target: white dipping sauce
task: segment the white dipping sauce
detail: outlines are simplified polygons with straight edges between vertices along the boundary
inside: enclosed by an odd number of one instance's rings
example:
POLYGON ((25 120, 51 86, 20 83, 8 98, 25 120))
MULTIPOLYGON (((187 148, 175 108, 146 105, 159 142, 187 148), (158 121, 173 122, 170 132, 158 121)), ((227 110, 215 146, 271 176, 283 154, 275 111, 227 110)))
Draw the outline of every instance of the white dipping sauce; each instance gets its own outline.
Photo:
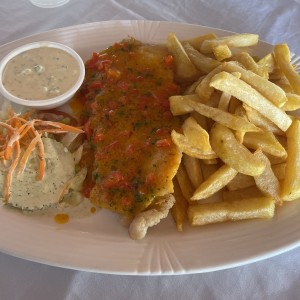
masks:
POLYGON ((28 50, 17 55, 8 62, 5 68, 2 81, 5 88, 13 95, 26 100, 43 100, 56 97, 64 93, 72 87, 78 80, 80 72, 79 65, 75 58, 65 51, 57 48, 47 47, 41 47, 28 50))

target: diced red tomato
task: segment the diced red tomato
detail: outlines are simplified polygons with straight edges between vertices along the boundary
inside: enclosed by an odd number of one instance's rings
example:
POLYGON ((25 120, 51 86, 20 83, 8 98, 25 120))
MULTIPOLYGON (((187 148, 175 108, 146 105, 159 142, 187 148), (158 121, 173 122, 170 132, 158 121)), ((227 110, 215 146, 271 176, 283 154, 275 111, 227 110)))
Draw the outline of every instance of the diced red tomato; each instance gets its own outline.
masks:
POLYGON ((160 148, 165 147, 170 147, 172 143, 171 142, 169 139, 160 139, 162 140, 158 140, 156 143, 156 146, 160 148))
POLYGON ((91 83, 89 87, 91 89, 101 89, 103 87, 103 83, 99 81, 95 81, 91 83))
POLYGON ((98 103, 96 102, 92 102, 91 104, 90 102, 90 107, 93 112, 96 112, 98 108, 98 103))
POLYGON ((122 91, 127 91, 129 87, 128 83, 127 83, 124 81, 120 81, 117 83, 117 87, 122 91))
POLYGON ((90 121, 88 120, 84 125, 84 130, 86 134, 87 137, 90 138, 92 134, 92 130, 90 125, 90 121))
POLYGON ((122 96, 119 98, 119 102, 125 105, 128 104, 129 100, 127 96, 122 96))
POLYGON ((167 67, 172 67, 174 64, 174 57, 172 55, 168 55, 164 58, 164 62, 167 67))
POLYGON ((128 197, 123 197, 122 200, 121 199, 123 205, 126 206, 130 206, 131 205, 133 200, 128 197))
POLYGON ((100 133, 98 133, 93 136, 93 140, 96 142, 98 142, 103 141, 105 136, 104 133, 98 132, 100 133))
POLYGON ((169 134, 169 130, 166 128, 161 128, 157 129, 155 133, 160 136, 164 136, 169 134))
POLYGON ((93 69, 97 68, 99 57, 97 52, 93 52, 91 59, 89 59, 86 63, 86 67, 89 69, 93 69))
POLYGON ((90 197, 90 193, 92 189, 92 186, 86 185, 87 186, 83 186, 81 193, 87 198, 88 198, 90 197))
POLYGON ((119 133, 119 137, 127 137, 127 138, 131 136, 133 132, 130 130, 124 130, 119 133))
POLYGON ((170 112, 172 111, 166 111, 163 113, 163 117, 166 119, 171 120, 173 117, 172 113, 170 112))
POLYGON ((129 144, 125 150, 125 154, 129 156, 133 155, 135 152, 135 148, 131 143, 130 146, 129 144))
POLYGON ((112 171, 110 175, 103 181, 102 186, 104 188, 108 189, 110 188, 123 187, 127 185, 127 183, 124 177, 121 173, 122 172, 116 171, 112 171))
POLYGON ((107 76, 109 80, 116 80, 121 76, 121 72, 119 70, 111 68, 108 68, 107 72, 107 76))
POLYGON ((146 178, 146 185, 150 186, 154 183, 155 179, 156 176, 154 172, 152 172, 148 174, 146 178))

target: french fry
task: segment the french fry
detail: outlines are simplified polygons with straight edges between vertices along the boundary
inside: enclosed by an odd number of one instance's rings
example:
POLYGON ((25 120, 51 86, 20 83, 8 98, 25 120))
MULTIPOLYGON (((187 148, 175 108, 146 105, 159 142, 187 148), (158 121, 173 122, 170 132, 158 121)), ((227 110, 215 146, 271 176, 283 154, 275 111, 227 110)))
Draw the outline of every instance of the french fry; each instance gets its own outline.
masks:
POLYGON ((183 44, 184 49, 192 62, 202 73, 207 74, 209 73, 218 66, 220 65, 220 62, 214 59, 204 55, 200 52, 193 48, 190 44, 186 43, 183 44))
POLYGON ((270 73, 274 72, 275 68, 276 68, 274 59, 272 53, 269 53, 266 55, 261 59, 257 62, 258 66, 261 66, 259 67, 267 69, 268 73, 270 73))
POLYGON ((209 100, 212 95, 214 91, 215 90, 211 87, 210 86, 210 82, 213 76, 217 74, 221 71, 222 71, 222 65, 220 65, 207 74, 196 88, 195 91, 201 100, 202 103, 209 101, 209 100))
POLYGON ((246 69, 251 71, 256 74, 264 78, 268 79, 268 70, 264 68, 261 68, 254 60, 249 53, 245 52, 241 52, 236 56, 236 60, 242 64, 246 69))
POLYGON ((205 153, 209 153, 213 151, 212 150, 209 139, 209 135, 207 131, 201 127, 201 126, 194 118, 190 116, 184 122, 182 126, 183 134, 187 137, 190 142, 200 149, 205 153))
POLYGON ((201 126, 203 128, 207 131, 209 131, 210 128, 208 126, 208 119, 204 116, 200 114, 195 111, 192 111, 190 114, 201 126))
POLYGON ((210 86, 222 91, 230 94, 253 108, 257 110, 264 116, 269 119, 278 126, 281 130, 286 131, 290 126, 292 121, 290 117, 284 112, 277 107, 269 101, 263 96, 249 85, 240 79, 237 78, 229 73, 223 71, 213 77, 211 81, 210 86))
POLYGON ((300 171, 299 173, 300 167, 300 121, 295 119, 292 125, 287 132, 287 149, 288 155, 286 164, 285 175, 282 185, 281 190, 281 196, 284 201, 291 201, 296 199, 300 197, 300 171))
POLYGON ((275 84, 268 80, 258 75, 253 72, 244 69, 234 62, 228 62, 223 64, 224 70, 231 73, 234 72, 239 72, 241 75, 241 79, 250 85, 254 88, 276 106, 281 107, 287 102, 287 97, 284 91, 279 87, 275 84))
POLYGON ((178 170, 178 171, 176 175, 176 179, 177 181, 183 196, 187 201, 189 201, 194 192, 194 188, 190 180, 185 168, 181 163, 178 170))
POLYGON ((182 159, 182 161, 187 172, 189 178, 195 189, 196 188, 203 182, 203 177, 200 160, 196 158, 183 154, 182 159))
MULTIPOLYGON (((246 114, 245 110, 242 105, 238 105, 235 110, 235 115, 236 115, 248 120, 246 114)), ((246 133, 246 132, 241 130, 237 130, 236 132, 235 130, 235 135, 237 140, 238 140, 239 143, 243 143, 244 137, 246 133)))
POLYGON ((252 198, 239 199, 230 201, 225 201, 213 203, 207 203, 189 206, 188 211, 188 217, 189 223, 193 226, 197 226, 228 221, 236 221, 250 219, 264 218, 269 219, 274 216, 275 209, 275 205, 274 200, 270 197, 256 197, 252 198))
POLYGON ((275 125, 272 121, 265 117, 260 113, 259 112, 248 105, 244 103, 243 104, 243 108, 245 109, 248 120, 253 124, 260 128, 264 129, 265 131, 269 131, 277 135, 283 135, 284 133, 279 127, 275 125))
POLYGON ((182 194, 180 187, 176 179, 174 181, 174 191, 175 203, 171 209, 171 213, 176 224, 177 230, 182 233, 184 223, 187 219, 187 211, 188 203, 187 201, 182 194))
POLYGON ((265 162, 266 167, 262 174, 258 175, 259 176, 254 176, 254 178, 256 185, 261 191, 264 195, 272 197, 277 205, 282 205, 282 200, 280 196, 280 184, 271 167, 271 165, 268 159, 263 153, 260 149, 254 153, 254 156, 258 157, 264 164, 265 162))
POLYGON ((231 95, 227 93, 223 92, 221 95, 220 100, 218 106, 219 109, 224 111, 228 112, 229 108, 229 104, 231 99, 231 95))
POLYGON ((280 181, 284 179, 285 175, 286 163, 278 163, 280 164, 272 165, 272 169, 274 173, 274 174, 277 178, 280 181))
POLYGON ((198 77, 199 77, 199 72, 193 64, 186 53, 182 45, 174 33, 170 33, 167 40, 167 47, 169 51, 169 52, 173 54, 175 58, 176 74, 179 79, 185 81, 189 81, 198 77))
POLYGON ((214 47, 219 44, 227 44, 229 48, 236 47, 247 47, 255 45, 258 43, 258 35, 254 34, 237 34, 235 35, 213 39, 203 41, 202 46, 201 44, 200 51, 203 53, 212 53, 213 47, 214 47))
POLYGON ((202 148, 201 149, 201 144, 196 144, 195 141, 191 140, 187 137, 184 135, 179 133, 174 130, 171 133, 171 137, 174 144, 184 153, 190 156, 201 159, 212 159, 217 157, 214 151, 212 150, 209 152, 204 152, 202 148))
POLYGON ((169 97, 171 113, 175 116, 184 115, 180 132, 173 130, 171 134, 172 140, 183 154, 182 161, 176 177, 182 198, 187 205, 184 209, 174 206, 177 216, 173 215, 178 230, 181 231, 186 213, 189 223, 193 226, 229 221, 235 221, 256 218, 273 218, 276 206, 282 205, 283 201, 291 201, 300 197, 300 118, 293 111, 300 109, 300 77, 291 63, 289 47, 285 44, 275 46, 273 51, 262 58, 252 56, 245 47, 258 44, 258 35, 242 34, 224 37, 218 37, 209 34, 181 42, 173 35, 171 39, 179 53, 177 63, 185 63, 187 57, 199 74, 193 78, 188 75, 178 79, 187 87, 182 95, 169 97))
POLYGON ((268 154, 269 153, 265 153, 265 154, 268 158, 269 159, 272 166, 279 165, 277 164, 282 164, 286 163, 287 158, 273 156, 268 154))
POLYGON ((241 105, 241 101, 240 101, 234 97, 231 97, 230 104, 229 102, 228 112, 232 114, 235 114, 236 112, 237 107, 241 105))
POLYGON ((186 88, 183 94, 184 95, 190 95, 195 94, 195 91, 197 87, 201 82, 204 79, 205 75, 202 76, 198 78, 200 79, 196 79, 198 80, 194 82, 186 88))
POLYGON ((287 99, 288 99, 287 101, 282 108, 285 111, 294 111, 300 108, 300 95, 295 94, 291 93, 286 93, 287 99))
POLYGON ((231 191, 243 189, 253 186, 255 186, 255 182, 253 176, 246 175, 241 173, 238 173, 233 179, 233 180, 228 183, 227 186, 228 190, 231 191))
POLYGON ((274 55, 276 62, 278 65, 280 69, 284 74, 288 80, 293 89, 296 94, 300 95, 300 76, 294 69, 290 62, 290 52, 288 47, 287 44, 282 44, 278 45, 274 45, 274 55))
MULTIPOLYGON (((286 78, 287 77, 283 77, 277 80, 274 80, 274 83, 287 93, 292 93, 292 94, 294 93, 293 89, 286 78)), ((282 76, 284 76, 283 74, 282 76)))
POLYGON ((231 57, 232 55, 232 53, 227 44, 223 43, 225 44, 218 44, 215 46, 213 46, 212 51, 217 60, 218 61, 222 61, 226 59, 231 57))
POLYGON ((226 190, 224 189, 222 193, 222 197, 223 201, 232 201, 238 199, 243 199, 247 198, 260 197, 264 196, 260 190, 259 190, 255 184, 253 185, 245 188, 229 191, 231 190, 226 190))
POLYGON ((225 165, 222 166, 215 172, 206 180, 200 184, 200 185, 196 190, 191 198, 191 200, 199 200, 210 197, 211 196, 220 190, 224 187, 235 177, 238 172, 234 169, 225 164, 225 165))
POLYGON ((211 145, 213 149, 218 156, 223 162, 236 170, 241 173, 252 176, 260 175, 264 171, 265 165, 257 158, 243 145, 238 142, 235 137, 232 131, 226 127, 220 124, 215 123, 211 130, 210 134, 211 140, 211 145))
POLYGON ((193 112, 194 110, 190 105, 190 100, 193 101, 197 102, 199 101, 199 97, 195 94, 191 95, 178 95, 169 97, 170 109, 173 115, 176 116, 177 116, 193 112))
POLYGON ((261 131, 263 132, 259 132, 253 133, 247 132, 244 136, 243 144, 247 147, 255 150, 260 149, 264 152, 271 154, 271 155, 285 158, 287 157, 287 153, 284 147, 281 145, 272 132, 268 131, 261 131))
POLYGON ((188 43, 189 44, 194 48, 198 50, 200 50, 201 44, 206 40, 216 39, 218 37, 213 33, 209 33, 207 34, 202 35, 191 39, 181 41, 182 44, 188 43))
POLYGON ((188 96, 172 96, 169 98, 170 104, 170 108, 173 115, 178 115, 187 113, 193 110, 206 117, 209 118, 234 130, 241 130, 246 132, 250 131, 257 132, 262 130, 243 118, 223 111, 217 108, 214 108, 204 104, 195 101, 188 96))

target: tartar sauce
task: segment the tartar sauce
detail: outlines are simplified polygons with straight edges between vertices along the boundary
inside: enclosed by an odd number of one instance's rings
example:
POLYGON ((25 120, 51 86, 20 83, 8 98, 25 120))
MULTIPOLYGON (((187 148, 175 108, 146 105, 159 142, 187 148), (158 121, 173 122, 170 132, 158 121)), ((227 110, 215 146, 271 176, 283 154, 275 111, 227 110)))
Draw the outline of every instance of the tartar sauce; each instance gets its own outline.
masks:
POLYGON ((5 67, 3 78, 3 84, 10 93, 20 98, 28 100, 43 100, 53 98, 62 94, 68 90, 77 82, 80 73, 79 64, 72 55, 61 49, 49 47, 41 47, 28 50, 21 53, 10 60, 5 67))
MULTIPOLYGON (((72 155, 61 143, 49 138, 43 138, 43 142, 45 150, 46 169, 44 177, 42 181, 37 180, 39 161, 38 155, 36 150, 34 150, 30 157, 22 174, 18 175, 15 172, 14 174, 11 186, 11 193, 9 201, 9 205, 25 210, 35 210, 45 208, 57 203, 60 199, 60 194, 66 182, 75 176, 75 163, 72 155)), ((6 171, 4 166, 0 165, 0 199, 4 198, 3 194, 5 183, 6 171)))

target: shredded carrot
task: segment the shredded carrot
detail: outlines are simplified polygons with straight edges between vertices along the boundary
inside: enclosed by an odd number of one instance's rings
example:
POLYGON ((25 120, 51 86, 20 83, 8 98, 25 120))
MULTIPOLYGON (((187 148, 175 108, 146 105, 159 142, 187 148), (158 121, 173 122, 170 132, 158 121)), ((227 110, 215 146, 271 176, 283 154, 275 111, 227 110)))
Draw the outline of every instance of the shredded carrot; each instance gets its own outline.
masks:
MULTIPOLYGON (((8 163, 9 168, 7 174, 5 188, 5 201, 8 202, 10 197, 10 188, 14 170, 18 167, 17 175, 21 174, 24 170, 31 153, 37 146, 39 162, 39 171, 38 180, 42 180, 44 176, 46 166, 44 145, 42 139, 43 133, 51 133, 58 134, 70 132, 77 133, 83 133, 83 130, 72 126, 57 122, 47 121, 36 119, 27 120, 33 113, 35 111, 30 111, 19 117, 11 108, 8 112, 9 119, 4 122, 0 122, 0 127, 3 127, 5 130, 0 131, 0 161, 5 167, 8 163), (22 156, 21 155, 21 146, 26 148, 22 156)), ((68 189, 67 185, 65 188, 68 189)))
POLYGON ((35 111, 36 110, 31 110, 29 111, 28 111, 22 115, 21 114, 20 118, 25 119, 31 116, 35 111))
POLYGON ((25 151, 21 159, 20 160, 18 168, 18 175, 22 173, 24 170, 29 157, 32 152, 35 148, 36 144, 39 142, 40 136, 41 135, 37 135, 33 140, 32 139, 29 145, 25 151))
POLYGON ((20 151, 21 152, 19 143, 18 142, 14 144, 14 149, 16 149, 15 157, 11 164, 7 174, 6 180, 5 191, 5 201, 8 202, 10 197, 10 190, 11 180, 13 172, 15 169, 18 163, 20 155, 20 151))

